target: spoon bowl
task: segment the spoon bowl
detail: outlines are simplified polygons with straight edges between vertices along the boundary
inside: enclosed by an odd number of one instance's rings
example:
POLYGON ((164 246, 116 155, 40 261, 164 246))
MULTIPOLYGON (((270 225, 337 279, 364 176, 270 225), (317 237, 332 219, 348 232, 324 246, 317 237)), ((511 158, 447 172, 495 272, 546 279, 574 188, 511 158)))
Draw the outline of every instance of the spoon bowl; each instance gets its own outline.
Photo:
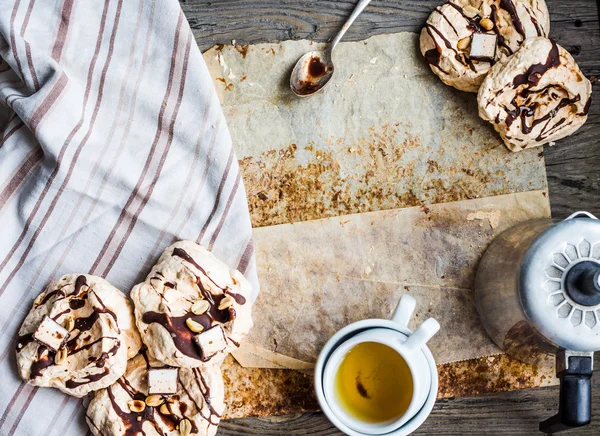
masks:
POLYGON ((290 79, 290 88, 295 95, 301 97, 306 97, 322 90, 332 77, 334 70, 332 55, 334 49, 348 29, 358 16, 370 2, 372 0, 360 0, 357 4, 351 15, 326 50, 308 52, 298 60, 292 72, 290 79))
POLYGON ((330 50, 323 51, 311 51, 302 56, 297 62, 290 77, 290 87, 293 93, 300 97, 305 97, 313 94, 323 89, 333 76, 334 68, 330 50))

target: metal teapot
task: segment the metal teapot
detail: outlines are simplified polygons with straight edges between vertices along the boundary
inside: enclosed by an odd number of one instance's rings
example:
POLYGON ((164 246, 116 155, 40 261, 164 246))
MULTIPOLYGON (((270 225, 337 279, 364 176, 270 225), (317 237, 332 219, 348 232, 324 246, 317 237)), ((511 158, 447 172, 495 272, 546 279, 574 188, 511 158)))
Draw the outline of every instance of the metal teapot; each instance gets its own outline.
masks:
POLYGON ((591 420, 591 381, 594 351, 600 350, 600 220, 586 212, 577 212, 563 221, 539 219, 524 222, 505 231, 493 240, 481 260, 475 280, 475 304, 487 332, 498 346, 517 359, 539 365, 546 363, 549 357, 555 359, 557 376, 560 380, 559 413, 541 423, 540 430, 548 434, 589 424, 591 420))

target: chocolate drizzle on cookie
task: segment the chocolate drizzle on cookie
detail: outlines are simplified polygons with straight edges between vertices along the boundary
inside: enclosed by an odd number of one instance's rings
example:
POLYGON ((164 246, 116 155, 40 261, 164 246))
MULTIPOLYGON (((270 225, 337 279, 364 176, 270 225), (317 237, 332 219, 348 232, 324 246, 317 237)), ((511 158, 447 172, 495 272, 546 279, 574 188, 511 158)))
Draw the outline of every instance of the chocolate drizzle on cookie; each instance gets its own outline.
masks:
MULTIPOLYGON (((143 426, 145 422, 150 422, 161 436, 166 436, 164 432, 161 431, 154 417, 154 408, 147 407, 141 412, 126 411, 120 408, 112 391, 116 384, 107 388, 107 392, 113 409, 125 426, 125 431, 122 436, 135 436, 141 434, 145 436, 146 434, 143 430, 143 426)), ((134 399, 143 401, 145 397, 142 393, 136 393, 132 395, 130 393, 131 398, 134 399)), ((116 382, 125 390, 123 379, 120 379, 116 382)))
MULTIPOLYGON (((182 259, 191 264, 195 267, 202 272, 202 274, 206 277, 217 287, 234 298, 238 304, 242 305, 246 303, 246 300, 244 296, 231 292, 228 288, 224 288, 218 285, 206 272, 186 251, 180 248, 175 248, 173 251, 173 255, 182 259)), ((203 295, 206 292, 202 286, 203 295)), ((200 285, 200 280, 198 277, 197 281, 200 285)))
MULTIPOLYGON (((71 356, 94 347, 111 347, 106 351, 102 351, 98 357, 92 356, 88 358, 84 367, 73 369, 76 374, 82 374, 87 371, 91 372, 83 377, 70 379, 65 382, 66 388, 73 389, 89 383, 96 382, 109 375, 111 371, 106 365, 109 358, 116 355, 121 345, 121 341, 116 337, 101 337, 91 342, 86 342, 93 336, 89 333, 101 316, 108 316, 114 319, 114 325, 119 333, 116 314, 105 305, 97 293, 89 289, 85 275, 78 275, 73 286, 73 292, 66 294, 65 289, 68 284, 46 294, 38 306, 49 303, 53 305, 57 302, 68 298, 67 308, 52 317, 56 322, 63 316, 73 311, 84 309, 89 302, 89 295, 93 294, 96 303, 89 315, 75 318, 73 330, 70 334, 70 339, 63 345, 67 352, 67 356, 71 356), (112 345, 108 341, 112 341, 112 345)), ((45 369, 54 365, 56 353, 43 344, 39 344, 37 350, 37 358, 31 363, 30 378, 34 379, 41 376, 45 369)), ((29 343, 34 342, 33 333, 19 336, 17 343, 17 353, 21 352, 29 343)))
POLYGON ((110 368, 105 367, 103 371, 99 373, 89 374, 83 380, 77 381, 72 379, 66 381, 66 388, 73 389, 86 384, 98 381, 110 374, 110 368))
POLYGON ((181 384, 189 398, 193 401, 196 406, 196 408, 203 418, 212 425, 218 425, 221 416, 214 408, 211 403, 210 394, 210 388, 203 375, 199 368, 194 368, 190 370, 192 371, 198 388, 202 395, 205 403, 210 412, 207 417, 202 411, 202 407, 200 407, 186 389, 183 384, 181 384), (212 419, 217 418, 216 422, 212 419))
POLYGON ((169 332, 177 349, 184 354, 189 357, 203 361, 210 360, 205 357, 195 343, 194 338, 197 333, 192 332, 186 325, 186 320, 191 319, 201 324, 205 330, 210 329, 214 321, 224 323, 232 319, 232 313, 231 308, 223 310, 218 310, 218 305, 225 295, 213 295, 207 292, 201 287, 203 293, 211 305, 208 311, 204 314, 198 315, 189 312, 182 316, 174 317, 165 313, 153 312, 153 311, 144 313, 142 317, 142 321, 147 324, 158 323, 169 332))
POLYGON ((512 0, 500 0, 499 6, 508 12, 510 16, 514 26, 518 33, 523 36, 523 40, 527 39, 526 38, 526 33, 523 25, 517 12, 516 7, 512 0))
MULTIPOLYGON (((499 2, 491 2, 485 0, 489 6, 489 20, 493 23, 493 27, 488 30, 481 25, 484 16, 481 12, 474 16, 467 14, 462 6, 451 1, 446 2, 443 6, 436 7, 433 12, 439 15, 449 26, 457 40, 461 40, 461 34, 453 23, 450 16, 445 12, 450 10, 443 8, 447 6, 454 9, 464 19, 466 28, 471 34, 480 33, 484 34, 494 32, 497 38, 497 45, 507 55, 511 55, 525 40, 527 36, 524 24, 513 0, 499 0, 499 2), (515 43, 515 47, 511 48, 500 29, 499 24, 504 17, 499 17, 499 8, 507 13, 506 21, 509 17, 516 32, 522 37, 515 43)), ((424 27, 436 46, 424 52, 424 56, 427 62, 446 74, 450 74, 440 67, 443 55, 443 46, 452 51, 455 59, 477 73, 475 66, 472 60, 494 64, 496 59, 488 57, 475 58, 458 50, 444 35, 441 30, 428 23, 424 27)), ((525 6, 525 11, 532 23, 538 36, 543 36, 544 32, 529 7, 525 6)))
MULTIPOLYGON (((456 4, 449 1, 447 4, 457 10, 462 17, 467 21, 467 28, 473 32, 478 32, 482 33, 486 31, 480 26, 480 22, 482 17, 479 15, 471 18, 465 14, 463 8, 456 4)), ((442 15, 441 11, 437 11, 442 15)))
MULTIPOLYGON (((513 88, 525 86, 511 101, 511 107, 502 106, 506 112, 505 125, 510 128, 516 119, 520 119, 520 129, 523 134, 527 135, 531 133, 536 126, 545 123, 535 140, 542 141, 557 130, 569 126, 572 122, 566 122, 566 118, 562 117, 556 122, 552 124, 552 120, 558 115, 561 109, 575 104, 581 100, 580 94, 570 99, 566 97, 560 98, 560 85, 551 84, 539 89, 531 89, 537 85, 547 71, 560 65, 560 59, 558 47, 555 42, 551 40, 551 48, 545 62, 532 65, 523 73, 515 76, 512 83, 513 88), (559 102, 544 115, 534 120, 538 104, 535 100, 541 98, 557 101, 559 102)), ((585 111, 577 115, 585 115, 585 111)))
MULTIPOLYGON (((197 334, 186 325, 186 321, 190 319, 202 325, 204 331, 208 330, 216 323, 224 324, 234 320, 236 316, 236 311, 232 306, 220 311, 219 306, 222 300, 228 295, 234 299, 238 305, 246 304, 246 298, 242 295, 231 291, 227 286, 223 287, 217 284, 197 262, 184 250, 180 248, 174 248, 172 255, 180 258, 197 269, 217 288, 221 290, 222 294, 214 294, 207 289, 202 282, 201 278, 195 275, 195 282, 203 299, 209 303, 209 308, 204 314, 196 315, 190 311, 181 316, 173 316, 165 312, 148 311, 142 315, 142 321, 146 324, 159 324, 169 332, 175 346, 180 352, 187 356, 204 362, 210 360, 211 356, 205 356, 196 344, 194 339, 197 334)), ((176 285, 166 281, 164 285, 170 288, 176 287, 176 285)))
POLYGON ((498 22, 497 9, 496 5, 492 5, 491 10, 490 19, 494 24, 493 30, 497 37, 497 45, 505 49, 508 55, 512 55, 513 51, 509 45, 506 42, 504 37, 499 30, 497 23, 498 22))
POLYGON ((436 28, 430 24, 426 24, 425 29, 435 44, 435 48, 429 50, 425 53, 425 57, 428 63, 439 69, 446 74, 449 74, 440 67, 440 63, 442 50, 433 34, 434 33, 443 41, 446 48, 454 52, 456 60, 463 64, 469 66, 470 70, 477 71, 472 61, 464 54, 459 52, 454 48, 449 40, 436 28))
MULTIPOLYGON (((563 96, 568 92, 559 84, 552 83, 538 89, 534 89, 550 69, 561 66, 559 49, 555 42, 551 40, 551 47, 545 62, 532 65, 522 74, 518 74, 513 78, 512 85, 513 90, 519 88, 508 106, 500 105, 507 114, 504 121, 508 129, 518 118, 520 122, 520 130, 525 135, 529 135, 537 125, 542 125, 538 135, 536 136, 535 141, 539 142, 543 141, 551 135, 571 125, 573 121, 568 121, 565 115, 554 121, 563 108, 574 106, 581 101, 582 96, 568 97, 563 96), (553 108, 550 103, 538 104, 539 100, 551 102, 556 102, 553 108), (535 119, 537 110, 541 110, 546 113, 535 119)), ((586 116, 591 100, 589 98, 582 112, 575 114, 579 116, 586 116)), ((497 114, 495 120, 496 124, 500 123, 500 118, 497 114)), ((502 94, 505 90, 500 90, 495 96, 502 94)), ((507 136, 507 139, 514 140, 518 139, 507 136)))
POLYGON ((17 352, 20 352, 25 346, 34 341, 33 337, 33 333, 28 333, 18 337, 17 342, 16 348, 17 352))
POLYGON ((42 305, 48 302, 48 300, 49 300, 56 295, 59 295, 64 298, 65 294, 63 290, 59 288, 46 294, 42 300, 40 304, 42 305))
POLYGON ((552 39, 551 42, 552 46, 545 63, 531 65, 526 72, 515 76, 513 80, 513 88, 517 88, 518 86, 526 84, 529 86, 534 86, 538 84, 541 78, 549 69, 557 67, 560 65, 560 60, 558 46, 552 39))
POLYGON ((177 349, 185 355, 195 359, 202 360, 201 354, 195 344, 193 339, 196 334, 187 327, 185 322, 189 317, 200 323, 203 315, 198 316, 190 312, 181 317, 173 317, 163 313, 150 311, 143 314, 142 321, 147 324, 151 324, 155 323, 159 324, 169 332, 177 349))
POLYGON ((54 361, 56 353, 43 345, 39 345, 37 352, 37 360, 34 361, 31 366, 31 378, 35 378, 41 376, 43 370, 50 366, 54 365, 54 361))
MULTIPOLYGON (((137 400, 145 403, 146 395, 132 386, 125 376, 118 379, 116 383, 106 389, 112 408, 123 423, 125 428, 124 436, 146 435, 143 429, 145 422, 149 423, 159 435, 164 436, 169 432, 176 430, 186 418, 192 426, 191 433, 196 434, 201 430, 195 420, 185 415, 197 413, 210 425, 217 426, 221 415, 212 407, 210 399, 210 389, 199 369, 187 369, 193 372, 197 385, 196 392, 200 392, 204 400, 203 404, 198 404, 182 383, 180 377, 178 381, 179 393, 169 397, 169 399, 158 406, 150 406, 146 404, 142 412, 135 412, 128 409, 123 409, 119 406, 114 390, 119 388, 126 393, 131 400, 137 400), (195 410, 187 405, 189 400, 194 404, 195 410), (203 412, 206 406, 208 413, 203 412), (187 398, 182 395, 186 394, 187 398)), ((141 353, 145 360, 146 372, 150 367, 147 357, 143 351, 141 353)), ((91 423, 98 429, 96 423, 91 423)), ((89 415, 87 419, 91 421, 89 415)))

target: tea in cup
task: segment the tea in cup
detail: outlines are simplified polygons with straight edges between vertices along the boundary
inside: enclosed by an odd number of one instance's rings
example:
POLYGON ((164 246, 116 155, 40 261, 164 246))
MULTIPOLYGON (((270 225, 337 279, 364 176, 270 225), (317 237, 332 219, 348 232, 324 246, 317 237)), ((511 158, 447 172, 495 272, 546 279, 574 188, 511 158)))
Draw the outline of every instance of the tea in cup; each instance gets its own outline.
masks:
POLYGON ((413 297, 404 294, 391 320, 371 320, 361 321, 345 328, 333 337, 325 347, 318 360, 315 378, 318 398, 324 411, 336 426, 348 434, 365 435, 376 435, 394 432, 402 428, 418 414, 422 412, 426 403, 432 404, 432 386, 437 392, 437 371, 426 343, 439 329, 439 324, 433 319, 428 319, 412 334, 406 327, 416 303, 413 297), (349 333, 340 336, 347 328, 349 333))

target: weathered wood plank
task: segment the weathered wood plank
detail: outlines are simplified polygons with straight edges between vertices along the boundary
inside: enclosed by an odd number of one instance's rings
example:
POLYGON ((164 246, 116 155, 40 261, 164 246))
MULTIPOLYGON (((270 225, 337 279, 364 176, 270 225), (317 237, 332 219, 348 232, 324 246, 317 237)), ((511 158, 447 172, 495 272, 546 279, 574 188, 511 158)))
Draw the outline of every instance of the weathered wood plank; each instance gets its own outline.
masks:
MULTIPOLYGON (((553 147, 546 147, 544 151, 552 212, 553 216, 557 218, 564 218, 576 210, 587 210, 600 218, 600 100, 596 97, 596 101, 592 105, 592 111, 586 124, 573 136, 562 141, 553 147)), ((600 88, 596 82, 593 89, 596 94, 600 94, 600 88)))
MULTIPOLYGON (((199 45, 203 51, 215 44, 229 44, 233 38, 240 44, 271 42, 289 39, 311 39, 317 41, 326 41, 332 38, 355 6, 356 0, 326 0, 317 2, 308 0, 182 0, 182 6, 199 45)), ((600 74, 600 30, 597 25, 598 21, 597 7, 593 1, 585 0, 566 2, 548 0, 551 13, 551 33, 553 38, 570 50, 587 74, 600 74)), ((407 1, 387 0, 374 0, 346 34, 345 40, 361 40, 377 34, 407 31, 418 32, 433 8, 442 2, 438 0, 411 0, 407 1)))
MULTIPOLYGON (((505 393, 438 400, 430 417, 415 434, 428 435, 533 435, 541 435, 537 429, 540 422, 556 413, 558 405, 558 387, 531 389, 505 393)), ((263 436, 306 435, 322 436, 341 435, 320 412, 310 414, 265 418, 249 418, 222 422, 218 432, 219 436, 259 435, 263 436)), ((589 426, 567 433, 583 436, 599 435, 600 431, 600 376, 594 380, 592 405, 594 420, 589 426)))

